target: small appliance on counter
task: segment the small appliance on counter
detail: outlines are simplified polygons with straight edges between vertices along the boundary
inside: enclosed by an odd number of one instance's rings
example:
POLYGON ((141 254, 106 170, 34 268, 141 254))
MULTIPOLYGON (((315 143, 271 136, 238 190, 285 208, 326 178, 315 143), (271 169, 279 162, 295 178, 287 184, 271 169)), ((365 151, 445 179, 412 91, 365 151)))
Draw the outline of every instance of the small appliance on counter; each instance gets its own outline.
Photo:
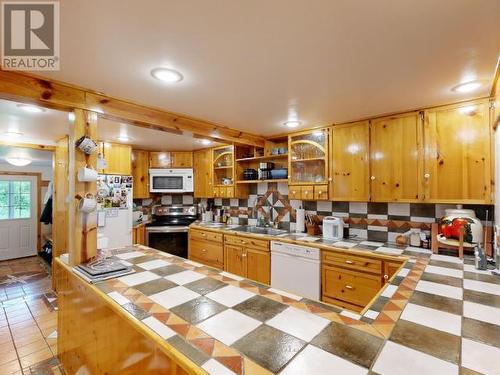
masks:
POLYGON ((326 216, 323 220, 323 238, 329 240, 333 240, 335 241, 342 240, 344 236, 344 222, 342 218, 331 216, 326 216))
POLYGON ((257 170, 253 169, 245 169, 243 173, 243 180, 257 180, 259 176, 259 174, 257 170))
POLYGON ((271 172, 274 168, 274 163, 268 162, 261 162, 263 163, 259 163, 259 167, 258 178, 261 180, 267 180, 272 178, 271 173, 271 172))
POLYGON ((273 169, 270 171, 270 175, 271 179, 287 179, 288 177, 288 169, 286 168, 275 168, 277 169, 273 169))

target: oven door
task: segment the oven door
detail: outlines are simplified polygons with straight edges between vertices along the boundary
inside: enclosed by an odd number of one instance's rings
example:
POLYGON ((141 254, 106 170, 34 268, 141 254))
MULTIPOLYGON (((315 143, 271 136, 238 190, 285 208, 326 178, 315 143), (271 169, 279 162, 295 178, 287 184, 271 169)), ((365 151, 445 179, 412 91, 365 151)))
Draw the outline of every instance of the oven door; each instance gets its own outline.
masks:
POLYGON ((152 248, 187 259, 188 255, 188 226, 174 226, 156 227, 146 227, 146 245, 152 248))

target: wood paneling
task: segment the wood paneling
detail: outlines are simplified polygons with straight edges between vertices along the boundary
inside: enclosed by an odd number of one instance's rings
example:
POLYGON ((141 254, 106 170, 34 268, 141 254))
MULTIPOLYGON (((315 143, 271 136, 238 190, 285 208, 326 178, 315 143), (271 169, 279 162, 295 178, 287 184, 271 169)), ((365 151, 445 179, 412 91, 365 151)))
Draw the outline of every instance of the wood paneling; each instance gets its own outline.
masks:
POLYGON ((73 274, 71 270, 57 259, 54 263, 58 289, 58 356, 67 374, 81 373, 83 368, 85 373, 99 375, 111 374, 130 375, 176 375, 199 374, 205 373, 164 340, 129 315, 125 310, 96 288, 73 274))
POLYGON ((422 121, 419 113, 415 112, 402 115, 375 119, 371 121, 371 141, 370 145, 371 157, 371 195, 372 201, 387 202, 417 202, 423 199, 422 184, 423 159, 422 140, 422 121))
POLYGON ((212 162, 211 157, 212 153, 211 149, 206 149, 197 151, 193 152, 194 186, 194 198, 209 198, 213 197, 212 179, 212 162))
POLYGON ((448 106, 425 111, 424 136, 425 153, 424 172, 425 201, 430 202, 455 203, 491 203, 491 130, 489 124, 489 101, 477 101, 460 105, 448 106))
POLYGON ((171 160, 172 162, 171 167, 174 168, 192 168, 193 166, 193 152, 171 152, 171 160))
POLYGON ((332 180, 331 185, 331 199, 335 201, 368 201, 370 197, 369 184, 369 121, 362 121, 350 124, 333 126, 331 132, 331 176, 332 180))
POLYGON ((103 147, 104 158, 105 158, 107 165, 104 171, 103 170, 104 174, 125 175, 132 175, 132 147, 128 145, 118 144, 114 143, 104 142, 103 147))
POLYGON ((52 254, 54 258, 68 251, 68 214, 69 206, 67 200, 69 192, 69 185, 68 172, 69 162, 68 137, 66 136, 57 142, 54 155, 55 160, 54 167, 53 196, 53 220, 52 231, 53 245, 52 254))
POLYGON ((101 117, 119 121, 123 121, 138 126, 179 134, 189 132, 201 137, 227 142, 233 142, 264 147, 265 141, 263 137, 251 134, 214 123, 167 111, 100 94, 88 89, 81 88, 70 84, 36 76, 32 74, 21 72, 0 70, 0 98, 19 101, 25 103, 31 103, 53 108, 69 111, 75 108, 93 111, 98 110, 101 117))
POLYGON ((132 150, 132 165, 133 187, 133 199, 145 199, 149 198, 150 194, 149 189, 149 152, 141 150, 132 150))

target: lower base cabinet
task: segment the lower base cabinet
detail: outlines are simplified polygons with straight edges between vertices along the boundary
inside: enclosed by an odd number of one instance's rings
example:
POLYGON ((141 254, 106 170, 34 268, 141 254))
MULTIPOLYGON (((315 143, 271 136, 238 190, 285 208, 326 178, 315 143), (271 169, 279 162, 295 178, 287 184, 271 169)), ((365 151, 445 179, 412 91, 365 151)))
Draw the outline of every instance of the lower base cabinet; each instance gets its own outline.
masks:
POLYGON ((246 245, 239 246, 235 245, 229 245, 226 243, 232 243, 243 242, 244 244, 251 243, 255 243, 255 241, 240 240, 236 237, 232 236, 225 236, 225 248, 224 246, 225 256, 224 269, 228 272, 259 282, 266 284, 270 284, 270 261, 269 242, 260 240, 256 244, 257 248, 253 248, 246 245))
POLYGON ((146 240, 145 225, 139 225, 141 226, 134 227, 132 231, 132 242, 133 244, 146 245, 146 240))
POLYGON ((223 269, 224 265, 224 252, 222 239, 222 235, 213 232, 190 229, 189 235, 188 258, 194 261, 217 268, 223 269))

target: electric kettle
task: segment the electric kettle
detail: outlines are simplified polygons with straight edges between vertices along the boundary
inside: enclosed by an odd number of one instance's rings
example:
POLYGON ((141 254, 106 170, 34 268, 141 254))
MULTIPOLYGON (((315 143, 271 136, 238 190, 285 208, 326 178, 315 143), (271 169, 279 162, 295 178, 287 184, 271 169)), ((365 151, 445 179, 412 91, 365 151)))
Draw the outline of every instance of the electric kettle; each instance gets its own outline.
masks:
POLYGON ((342 240, 344 233, 344 222, 342 218, 331 216, 326 216, 323 220, 323 238, 329 240, 342 240))

